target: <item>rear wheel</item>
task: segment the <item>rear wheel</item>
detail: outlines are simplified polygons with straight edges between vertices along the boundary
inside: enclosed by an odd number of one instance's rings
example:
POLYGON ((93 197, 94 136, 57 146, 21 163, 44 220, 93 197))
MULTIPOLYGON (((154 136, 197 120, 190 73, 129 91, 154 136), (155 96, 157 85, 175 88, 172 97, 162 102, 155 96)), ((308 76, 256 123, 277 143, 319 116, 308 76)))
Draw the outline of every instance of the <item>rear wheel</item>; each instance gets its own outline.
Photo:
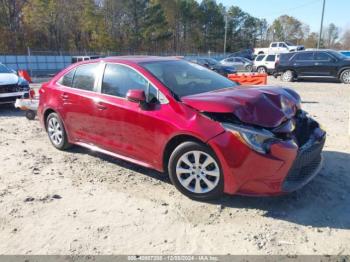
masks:
POLYGON ((251 72, 252 70, 252 66, 250 65, 246 66, 245 68, 247 72, 251 72))
POLYGON ((345 84, 350 84, 350 70, 345 70, 341 73, 340 77, 340 81, 345 84))
POLYGON ((261 74, 266 74, 267 73, 267 69, 264 67, 262 66, 257 68, 257 72, 261 74))
POLYGON ((203 144, 195 142, 186 142, 181 144, 175 149, 170 158, 169 161, 168 169, 171 181, 180 192, 192 199, 204 201, 219 198, 223 193, 223 187, 224 183, 221 168, 215 155, 210 148, 203 144))
POLYGON ((46 121, 46 127, 49 138, 51 142, 54 147, 60 150, 64 150, 70 147, 71 145, 68 141, 66 132, 62 121, 58 115, 57 113, 50 113, 47 118, 46 121))
POLYGON ((281 77, 281 80, 285 82, 293 82, 294 78, 294 73, 290 70, 288 70, 284 72, 281 77))

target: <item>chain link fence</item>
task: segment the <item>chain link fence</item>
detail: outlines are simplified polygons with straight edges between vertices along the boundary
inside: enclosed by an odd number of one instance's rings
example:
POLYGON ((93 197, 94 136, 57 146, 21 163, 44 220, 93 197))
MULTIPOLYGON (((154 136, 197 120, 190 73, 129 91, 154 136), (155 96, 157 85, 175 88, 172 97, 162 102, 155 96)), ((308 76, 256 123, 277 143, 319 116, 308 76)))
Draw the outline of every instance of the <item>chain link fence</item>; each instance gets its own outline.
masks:
POLYGON ((175 53, 167 52, 159 53, 139 52, 135 53, 129 52, 64 52, 38 51, 34 51, 28 50, 28 54, 18 55, 0 54, 0 63, 2 63, 8 67, 16 71, 21 70, 27 70, 32 77, 45 76, 50 76, 55 74, 76 61, 75 57, 105 57, 127 55, 147 55, 168 56, 205 57, 209 57, 220 60, 226 57, 223 53, 175 53))

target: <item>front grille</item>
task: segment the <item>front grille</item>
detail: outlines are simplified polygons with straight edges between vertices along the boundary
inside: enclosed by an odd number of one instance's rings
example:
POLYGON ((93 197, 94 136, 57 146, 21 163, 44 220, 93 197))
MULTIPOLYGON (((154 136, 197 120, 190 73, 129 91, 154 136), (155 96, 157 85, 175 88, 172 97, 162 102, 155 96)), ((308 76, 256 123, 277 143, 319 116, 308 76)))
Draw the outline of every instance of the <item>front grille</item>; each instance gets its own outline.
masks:
POLYGON ((15 85, 1 85, 0 88, 0 93, 9 93, 18 92, 22 91, 20 87, 19 88, 17 84, 13 84, 15 85))
POLYGON ((316 174, 321 164, 322 160, 322 150, 324 146, 326 137, 325 133, 320 140, 316 140, 316 138, 310 138, 308 142, 299 149, 298 154, 282 186, 282 190, 285 192, 291 192, 296 190, 300 188, 309 182, 316 174))

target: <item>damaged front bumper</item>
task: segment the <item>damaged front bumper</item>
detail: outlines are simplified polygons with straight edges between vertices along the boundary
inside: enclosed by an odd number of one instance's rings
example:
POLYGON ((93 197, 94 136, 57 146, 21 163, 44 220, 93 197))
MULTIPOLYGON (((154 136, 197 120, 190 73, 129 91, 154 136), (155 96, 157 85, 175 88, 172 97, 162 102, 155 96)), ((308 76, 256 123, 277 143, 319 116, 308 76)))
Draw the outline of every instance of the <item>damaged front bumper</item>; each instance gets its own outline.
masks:
POLYGON ((322 165, 322 150, 324 146, 326 138, 326 132, 321 129, 317 122, 303 114, 295 118, 296 127, 293 133, 285 134, 281 134, 281 139, 272 144, 269 151, 265 154, 258 153, 247 146, 240 138, 229 132, 225 132, 217 137, 208 142, 213 147, 220 159, 224 173, 225 185, 225 192, 231 194, 238 193, 244 195, 278 195, 288 193, 299 189, 312 180, 319 171, 322 165))
POLYGON ((282 185, 282 191, 287 193, 298 190, 305 185, 310 181, 317 175, 320 170, 322 166, 322 150, 324 146, 326 139, 326 134, 321 128, 316 128, 306 143, 298 149, 297 156, 282 185))

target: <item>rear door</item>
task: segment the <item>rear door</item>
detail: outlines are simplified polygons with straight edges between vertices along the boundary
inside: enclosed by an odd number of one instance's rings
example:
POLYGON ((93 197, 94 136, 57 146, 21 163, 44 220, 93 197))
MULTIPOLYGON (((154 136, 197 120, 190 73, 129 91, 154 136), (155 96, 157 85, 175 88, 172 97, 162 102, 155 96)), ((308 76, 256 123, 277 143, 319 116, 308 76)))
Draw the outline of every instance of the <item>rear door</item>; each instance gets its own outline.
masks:
POLYGON ((60 99, 62 100, 60 113, 71 140, 78 142, 90 143, 94 144, 98 141, 98 137, 96 137, 95 123, 94 119, 97 111, 98 111, 95 103, 96 87, 100 69, 101 71, 100 63, 91 63, 89 64, 81 65, 67 74, 58 81, 58 86, 60 99))
POLYGON ((266 58, 264 63, 267 69, 272 70, 275 68, 275 63, 276 55, 268 55, 266 58))
POLYGON ((315 72, 314 57, 314 53, 312 52, 300 52, 302 53, 297 53, 293 58, 291 62, 292 66, 292 68, 296 71, 298 76, 302 77, 303 76, 307 77, 308 76, 313 76, 315 72))

